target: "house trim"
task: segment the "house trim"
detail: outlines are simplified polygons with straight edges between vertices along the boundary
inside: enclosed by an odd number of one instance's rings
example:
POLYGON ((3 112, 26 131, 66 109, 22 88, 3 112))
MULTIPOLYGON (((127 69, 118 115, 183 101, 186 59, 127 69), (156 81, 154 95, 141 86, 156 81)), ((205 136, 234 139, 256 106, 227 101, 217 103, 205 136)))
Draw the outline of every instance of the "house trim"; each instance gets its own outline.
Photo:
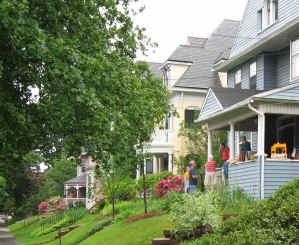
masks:
POLYGON ((278 37, 278 36, 284 32, 291 30, 299 24, 299 16, 293 20, 284 24, 282 27, 277 30, 273 31, 274 32, 270 34, 259 40, 255 43, 246 48, 242 51, 240 52, 236 55, 232 57, 228 60, 227 61, 215 64, 213 68, 217 71, 225 71, 232 68, 236 66, 240 63, 242 63, 242 58, 249 58, 252 56, 257 55, 260 47, 273 39, 278 37))
MULTIPOLYGON (((219 100, 215 94, 212 90, 212 89, 211 87, 208 91, 208 92, 203 103, 202 109, 205 107, 207 101, 211 92, 213 92, 214 96, 216 99, 217 104, 218 104, 222 111, 224 109, 222 105, 219 100)), ((199 116, 199 118, 202 113, 202 110, 201 111, 199 116)), ((195 124, 197 121, 198 120, 195 120, 195 124)), ((207 115, 208 116, 211 114, 207 115)))

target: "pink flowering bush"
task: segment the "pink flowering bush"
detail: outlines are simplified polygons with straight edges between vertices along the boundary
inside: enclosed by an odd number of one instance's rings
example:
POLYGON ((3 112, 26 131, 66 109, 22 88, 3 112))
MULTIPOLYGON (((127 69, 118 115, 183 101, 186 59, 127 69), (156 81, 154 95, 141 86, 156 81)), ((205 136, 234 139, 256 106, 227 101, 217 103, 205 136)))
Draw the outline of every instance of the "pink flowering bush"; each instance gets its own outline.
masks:
POLYGON ((168 179, 164 179, 158 182, 158 183, 155 187, 156 194, 160 197, 164 198, 165 195, 169 192, 179 192, 183 190, 183 179, 179 176, 170 176, 166 178, 168 179))
POLYGON ((47 202, 41 202, 39 205, 38 209, 40 213, 41 214, 45 214, 47 212, 47 208, 48 206, 47 202))

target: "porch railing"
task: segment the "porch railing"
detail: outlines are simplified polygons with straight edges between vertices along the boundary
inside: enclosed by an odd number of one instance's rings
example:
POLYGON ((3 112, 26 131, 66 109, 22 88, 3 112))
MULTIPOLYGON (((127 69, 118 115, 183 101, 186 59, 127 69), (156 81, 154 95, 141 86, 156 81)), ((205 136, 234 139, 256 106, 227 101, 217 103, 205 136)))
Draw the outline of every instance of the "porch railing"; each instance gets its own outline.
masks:
POLYGON ((174 134, 173 130, 168 129, 166 130, 156 130, 152 137, 152 143, 155 144, 172 143, 174 140, 174 134))

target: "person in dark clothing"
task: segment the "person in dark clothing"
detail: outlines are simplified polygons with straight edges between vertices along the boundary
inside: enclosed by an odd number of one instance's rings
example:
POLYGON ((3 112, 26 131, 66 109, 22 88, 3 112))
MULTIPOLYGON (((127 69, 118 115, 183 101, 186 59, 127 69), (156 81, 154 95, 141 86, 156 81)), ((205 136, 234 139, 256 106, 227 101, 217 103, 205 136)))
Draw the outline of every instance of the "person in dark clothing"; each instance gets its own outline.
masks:
POLYGON ((194 160, 192 160, 191 162, 190 160, 191 167, 189 171, 189 193, 191 194, 195 192, 196 191, 197 183, 199 181, 197 181, 200 177, 200 175, 197 175, 195 170, 196 164, 194 160))
POLYGON ((251 150, 251 147, 249 142, 247 140, 245 136, 242 137, 241 152, 241 161, 245 161, 248 160, 248 152, 252 151, 251 150))

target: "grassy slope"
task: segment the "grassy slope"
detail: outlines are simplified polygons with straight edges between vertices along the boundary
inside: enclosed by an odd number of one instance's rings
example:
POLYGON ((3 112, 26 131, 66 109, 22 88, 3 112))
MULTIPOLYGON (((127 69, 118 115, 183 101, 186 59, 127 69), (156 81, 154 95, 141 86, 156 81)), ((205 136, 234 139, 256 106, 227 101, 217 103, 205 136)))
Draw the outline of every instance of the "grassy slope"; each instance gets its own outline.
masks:
MULTIPOLYGON (((57 232, 53 232, 42 236, 34 236, 34 232, 38 230, 39 230, 40 226, 39 222, 24 227, 24 223, 20 222, 9 227, 16 238, 17 241, 22 245, 30 245, 46 241, 48 241, 54 237, 56 236, 57 232)), ((88 230, 92 227, 98 223, 93 221, 96 216, 97 215, 87 215, 76 223, 81 225, 83 225, 78 228, 74 230, 70 233, 66 235, 63 239, 63 240, 67 240, 63 243, 65 244, 72 244, 78 239, 85 235, 88 230), (69 234, 72 234, 73 238, 72 236, 71 240, 69 234)), ((46 243, 49 244, 57 244, 57 241, 53 241, 50 243, 46 243)), ((61 229, 65 231, 66 228, 61 229)))
POLYGON ((162 231, 165 229, 170 229, 171 225, 166 214, 162 216, 158 216, 151 218, 141 220, 130 224, 118 223, 112 225, 97 233, 81 243, 79 245, 94 245, 92 244, 103 245, 111 244, 120 245, 148 245, 152 244, 151 240, 154 238, 163 237, 162 231))
POLYGON ((24 226, 24 222, 20 221, 22 222, 19 222, 8 227, 16 238, 17 241, 22 245, 28 245, 37 243, 49 240, 57 234, 54 233, 50 233, 46 235, 42 236, 34 236, 34 231, 36 231, 40 228, 40 224, 39 222, 33 223, 34 224, 24 226))
MULTIPOLYGON (((89 230, 98 224, 98 223, 103 221, 103 220, 95 222, 94 219, 97 215, 89 215, 85 217, 77 222, 76 224, 80 224, 80 227, 79 227, 75 229, 71 232, 62 237, 62 244, 65 245, 71 245, 75 244, 75 242, 79 241, 89 230)), ((51 245, 57 245, 57 241, 53 241, 47 244, 51 245)))

